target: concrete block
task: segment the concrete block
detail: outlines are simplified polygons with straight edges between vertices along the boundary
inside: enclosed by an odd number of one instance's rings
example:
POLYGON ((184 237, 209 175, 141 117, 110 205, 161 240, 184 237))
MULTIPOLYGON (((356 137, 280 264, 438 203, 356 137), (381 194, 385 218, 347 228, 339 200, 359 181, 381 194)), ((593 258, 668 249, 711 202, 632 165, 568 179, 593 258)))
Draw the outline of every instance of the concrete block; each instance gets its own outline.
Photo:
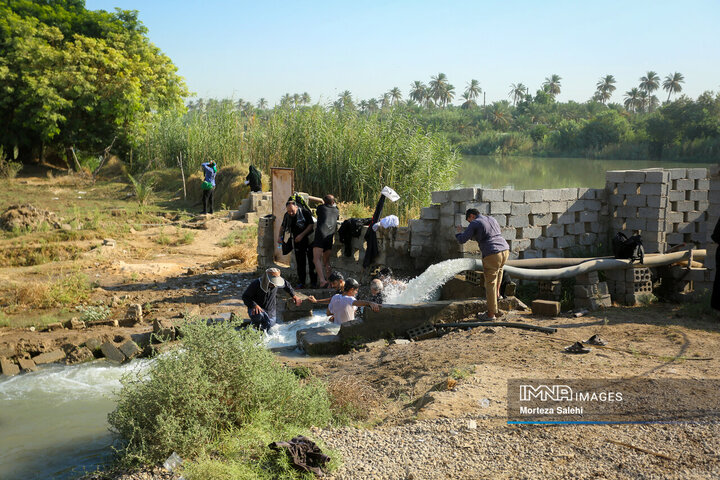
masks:
POLYGON ((673 211, 680 212, 689 212, 695 210, 695 202, 684 200, 683 201, 673 202, 673 211))
POLYGON ((554 240, 556 240, 555 244, 556 248, 562 248, 560 249, 576 246, 575 236, 569 236, 565 235, 567 236, 558 237, 554 240))
POLYGON ((671 203, 672 202, 682 201, 686 199, 686 195, 685 191, 674 190, 670 190, 668 194, 668 199, 671 203))
POLYGON ((617 231, 621 231, 625 229, 625 221, 622 217, 611 218, 611 229, 617 231))
POLYGON ((646 172, 641 170, 629 170, 625 172, 625 173, 623 182, 630 183, 640 183, 645 182, 646 176, 646 172))
POLYGON ((527 239, 516 239, 508 242, 511 250, 515 252, 519 252, 524 250, 530 248, 531 244, 531 240, 527 239))
POLYGON ((560 190, 560 196, 561 196, 560 200, 569 201, 573 201, 577 200, 578 196, 578 189, 576 188, 565 188, 560 190))
POLYGON ((593 311, 612 307, 612 300, 610 295, 605 295, 601 296, 597 296, 585 299, 577 298, 575 300, 575 308, 585 308, 593 311))
POLYGON ((540 250, 545 250, 554 248, 554 239, 547 237, 540 236, 532 240, 532 244, 533 248, 540 250))
POLYGON ((546 235, 553 238, 562 236, 565 234, 565 230, 564 225, 558 224, 552 224, 554 225, 549 225, 546 230, 546 235))
POLYGON ((572 235, 577 235, 585 233, 585 227, 584 223, 574 223, 566 225, 566 233, 572 235))
POLYGON ((584 299, 590 298, 599 294, 597 283, 593 284, 576 284, 574 287, 574 294, 575 298, 579 298, 584 299))
POLYGON ((668 197, 664 196, 646 196, 646 202, 647 206, 653 208, 665 208, 668 204, 668 197))
POLYGON ((564 251, 561 249, 554 248, 552 249, 547 249, 545 252, 545 258, 564 258, 564 251))
MULTIPOLYGON (((460 213, 454 215, 454 222, 455 226, 460 226, 466 229, 469 224, 465 218, 465 214, 458 214, 460 213)), ((414 238, 416 235, 430 235, 433 233, 433 229, 429 230, 416 226, 415 229, 410 228, 414 238)), ((413 222, 413 220, 410 220, 409 223, 413 222)))
POLYGON ((635 207, 625 206, 621 206, 616 209, 617 216, 627 218, 633 218, 637 216, 637 210, 639 210, 635 207))
POLYGON ((665 183, 669 181, 669 172, 662 170, 658 170, 656 171, 650 171, 646 172, 645 182, 650 183, 665 183))
POLYGON ((696 179, 703 179, 707 178, 708 174, 707 168, 688 168, 687 171, 687 178, 695 180, 696 179))
POLYGON ((579 215, 579 221, 582 222, 597 222, 599 217, 598 212, 590 211, 582 211, 579 215))
POLYGON ((122 351, 115 346, 112 342, 106 342, 101 346, 101 350, 103 354, 108 360, 120 363, 124 362, 126 358, 122 351))
POLYGON ((550 212, 550 208, 549 204, 544 202, 539 202, 541 203, 533 203, 529 204, 530 209, 530 213, 535 214, 549 213, 550 212))
POLYGON ((490 204, 486 202, 469 202, 464 205, 462 215, 469 209, 473 208, 478 210, 482 214, 487 216, 490 212, 490 204))
POLYGON ((577 198, 582 200, 586 199, 590 199, 588 197, 589 193, 587 192, 592 192, 590 194, 594 195, 594 192, 593 192, 588 188, 582 187, 577 189, 577 198))
POLYGON ((450 200, 454 202, 461 202, 472 201, 476 199, 477 189, 472 187, 468 188, 464 188, 449 191, 450 196, 450 200))
POLYGON ((668 190, 667 184, 650 184, 646 183, 640 185, 638 192, 644 195, 654 195, 659 196, 666 195, 668 190))
POLYGON ((666 171, 668 172, 670 180, 674 180, 684 178, 688 177, 687 176, 687 169, 685 168, 674 168, 672 169, 667 169, 666 171))
POLYGON ((667 223, 679 223, 684 222, 684 213, 671 211, 672 212, 666 212, 666 214, 665 219, 667 223))
POLYGON ((596 233, 600 233, 603 228, 601 224, 598 222, 591 222, 590 225, 589 232, 596 233))
POLYGON ((542 233, 542 227, 529 226, 520 228, 517 236, 520 238, 533 239, 539 237, 542 233))
POLYGON ((576 222, 575 213, 573 212, 567 212, 559 215, 557 221, 558 224, 568 225, 576 222))
POLYGON ((672 190, 683 191, 693 190, 695 186, 694 180, 685 178, 683 179, 679 179, 672 182, 672 190))
POLYGON ((708 201, 709 199, 709 191, 707 190, 696 190, 694 191, 690 191, 689 194, 689 200, 692 201, 708 201))
POLYGON ((620 195, 633 195, 638 193, 638 184, 634 183, 619 183, 617 187, 617 193, 620 195))
POLYGON ((543 191, 541 190, 526 190, 525 193, 525 202, 529 203, 542 202, 543 200, 543 191))
POLYGON ((525 202, 525 191, 521 190, 517 190, 505 189, 503 198, 505 202, 511 202, 521 202, 519 203, 525 202))
POLYGON ((513 203, 511 206, 511 215, 522 215, 526 216, 530 214, 531 212, 531 204, 513 203))
POLYGON ((685 212, 684 215, 684 220, 685 222, 689 222, 704 221, 705 219, 705 212, 695 211, 691 211, 689 212, 685 212))
POLYGON ((599 277, 597 271, 583 274, 578 275, 575 277, 576 281, 576 284, 581 285, 586 285, 597 284, 599 281, 599 277))
POLYGON ((119 349, 129 360, 140 354, 142 351, 138 345, 132 340, 128 340, 122 344, 119 349))
POLYGON ((702 211, 707 211, 710 206, 710 202, 708 201, 695 201, 695 210, 702 211))
POLYGON ((585 210, 592 211, 600 211, 602 208, 603 203, 599 200, 585 200, 584 203, 585 210))
POLYGON ((441 204, 445 203, 449 201, 449 192, 447 191, 436 191, 431 193, 431 202, 434 203, 441 204))
POLYGON ((508 226, 521 228, 522 227, 528 227, 530 224, 528 215, 512 215, 508 217, 508 226))
POLYGON ((580 245, 587 246, 595 245, 598 241, 598 237, 596 233, 583 233, 578 236, 578 242, 580 245))
POLYGON ((501 234, 505 240, 513 240, 517 238, 517 229, 514 227, 511 227, 507 228, 501 228, 501 234))
POLYGON ((530 221, 533 226, 544 226, 552 224, 552 218, 553 218, 552 214, 546 213, 544 214, 532 214, 530 217, 530 221))
POLYGON ((64 359, 66 356, 65 352, 59 349, 52 351, 43 353, 34 357, 33 356, 33 361, 38 365, 58 362, 64 359))
POLYGON ((534 249, 528 249, 521 252, 521 258, 526 259, 542 258, 542 252, 538 250, 534 249))
POLYGON ((676 233, 693 233, 694 231, 694 225, 691 223, 686 223, 685 222, 681 223, 675 224, 674 231, 676 233))
POLYGON ((646 225, 645 230, 648 232, 664 232, 667 225, 665 221, 651 218, 645 219, 646 225))
POLYGON ((696 179, 695 182, 695 190, 709 190, 710 188, 710 180, 708 179, 696 179))
POLYGON ((483 202, 499 202, 503 200, 504 196, 504 191, 497 189, 483 189, 479 191, 479 199, 483 202))
POLYGON ((569 205, 567 211, 570 212, 579 212, 585 210, 585 201, 583 200, 575 200, 577 201, 573 201, 569 202, 569 205))
POLYGON ((456 207, 454 202, 447 202, 449 203, 445 203, 441 204, 440 209, 440 214, 441 218, 446 216, 450 216, 455 215, 456 211, 456 207))
POLYGON ((606 171, 606 182, 611 183, 619 183, 624 182, 625 178, 625 170, 613 170, 609 171, 606 171))
POLYGON ((625 205, 635 207, 645 207, 647 204, 647 196, 634 194, 635 195, 629 195, 625 196, 625 205))
POLYGON ((609 197, 608 203, 611 207, 616 208, 620 206, 622 206, 626 204, 626 195, 625 195, 614 194, 609 197))
POLYGON ((642 207, 638 209, 638 217, 648 219, 654 218, 658 218, 662 215, 659 215, 659 210, 655 208, 646 207, 642 207))
POLYGON ((343 352, 343 340, 339 337, 337 328, 327 327, 321 327, 317 328, 303 329, 296 332, 297 345, 309 355, 335 355, 343 352))
POLYGON ((500 227, 504 227, 508 226, 508 217, 507 215, 499 214, 491 214, 490 216, 494 218, 498 223, 500 227))
POLYGON ((440 210, 439 206, 437 207, 431 206, 433 207, 425 207, 421 209, 420 216, 421 219, 430 220, 435 220, 439 219, 440 215, 440 210))
POLYGON ((690 238, 692 242, 703 243, 707 241, 707 232, 693 232, 690 236, 690 238))
POLYGON ((490 212, 492 215, 497 214, 511 214, 511 203, 507 202, 501 202, 493 201, 490 205, 490 212))
POLYGON ((543 191, 542 189, 543 201, 549 202, 558 201, 562 200, 561 196, 560 189, 544 189, 543 191))
POLYGON ((568 207, 568 203, 565 201, 551 201, 547 203, 551 213, 562 213, 566 212, 568 207))
POLYGON ((534 300, 532 303, 532 311, 534 315, 551 316, 555 316, 559 315, 560 311, 560 303, 556 301, 544 300, 534 300))
POLYGON ((37 367, 35 363, 32 359, 22 358, 18 358, 18 361, 20 369, 24 372, 32 372, 37 370, 37 367))

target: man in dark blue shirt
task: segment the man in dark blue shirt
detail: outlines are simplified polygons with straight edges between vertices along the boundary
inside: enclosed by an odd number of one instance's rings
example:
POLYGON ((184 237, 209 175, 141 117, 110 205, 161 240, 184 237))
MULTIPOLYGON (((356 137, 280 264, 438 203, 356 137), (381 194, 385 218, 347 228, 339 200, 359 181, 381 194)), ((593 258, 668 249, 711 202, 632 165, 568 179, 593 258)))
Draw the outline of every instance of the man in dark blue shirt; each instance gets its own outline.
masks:
POLYGON ((269 268, 261 277, 251 282, 243 294, 242 299, 247 307, 251 322, 254 327, 266 331, 270 329, 276 322, 276 316, 277 290, 282 287, 292 298, 298 306, 303 302, 295 293, 293 289, 280 275, 280 270, 276 268, 269 268))
POLYGON ((463 232, 461 227, 457 227, 456 239, 461 245, 471 239, 477 242, 481 250, 487 302, 487 312, 484 317, 489 320, 494 320, 498 311, 497 300, 499 296, 502 277, 502 270, 509 256, 509 245, 502 236, 499 224, 493 217, 481 215, 477 209, 471 208, 466 211, 465 217, 469 224, 463 232))

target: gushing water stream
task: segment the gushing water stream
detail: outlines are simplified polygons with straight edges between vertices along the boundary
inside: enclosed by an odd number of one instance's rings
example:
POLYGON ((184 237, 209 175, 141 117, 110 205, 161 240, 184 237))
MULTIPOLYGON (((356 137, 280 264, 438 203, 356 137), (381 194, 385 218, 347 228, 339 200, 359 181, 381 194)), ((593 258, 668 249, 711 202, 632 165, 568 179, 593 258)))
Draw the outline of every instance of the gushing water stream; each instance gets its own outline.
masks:
POLYGON ((476 262, 475 259, 463 258, 461 259, 450 259, 430 266, 427 270, 417 277, 412 279, 406 284, 406 288, 390 285, 385 294, 384 302, 390 304, 413 304, 437 300, 440 287, 455 275, 466 270, 474 270, 476 262))

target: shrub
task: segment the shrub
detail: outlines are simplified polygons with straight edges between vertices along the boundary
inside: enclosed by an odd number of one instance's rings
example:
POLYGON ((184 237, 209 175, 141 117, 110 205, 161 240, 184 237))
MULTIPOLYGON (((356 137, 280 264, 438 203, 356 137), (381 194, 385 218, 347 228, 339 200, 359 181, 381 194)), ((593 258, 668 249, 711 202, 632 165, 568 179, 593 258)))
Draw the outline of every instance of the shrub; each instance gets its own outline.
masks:
POLYGON ((153 196, 154 186, 153 181, 149 177, 145 179, 144 178, 136 179, 129 173, 127 175, 132 184, 134 190, 135 196, 137 200, 140 205, 145 205, 149 204, 153 196))
POLYGON ((110 314, 110 309, 105 306, 102 305, 98 306, 82 306, 76 307, 76 310, 80 312, 81 314, 80 320, 86 322, 91 322, 102 321, 108 318, 110 314))
POLYGON ((0 179, 8 179, 15 178, 19 172, 22 168, 22 163, 18 162, 12 161, 7 158, 2 146, 0 146, 0 179))
POLYGON ((260 418, 266 429, 277 429, 327 424, 331 419, 330 402, 324 386, 317 380, 301 381, 290 371, 279 364, 272 353, 263 346, 261 334, 253 330, 236 331, 232 323, 210 326, 191 322, 184 326, 183 346, 157 358, 146 370, 132 372, 122 379, 122 388, 117 397, 117 407, 109 416, 109 422, 124 443, 123 463, 162 461, 174 450, 184 457, 200 456, 210 444, 224 433, 238 432, 260 418))

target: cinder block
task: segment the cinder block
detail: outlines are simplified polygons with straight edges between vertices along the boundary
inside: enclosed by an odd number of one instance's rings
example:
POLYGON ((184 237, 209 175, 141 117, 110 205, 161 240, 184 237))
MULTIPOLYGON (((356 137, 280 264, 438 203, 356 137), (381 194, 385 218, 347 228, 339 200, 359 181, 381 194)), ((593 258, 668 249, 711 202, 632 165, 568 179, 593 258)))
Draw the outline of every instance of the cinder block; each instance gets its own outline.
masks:
POLYGON ((543 191, 542 189, 543 201, 549 202, 558 201, 562 200, 561 196, 560 189, 544 189, 543 191))
POLYGON ((644 195, 652 195, 661 196, 667 194, 667 184, 650 184, 646 183, 640 185, 638 192, 644 195))
POLYGON ((661 170, 654 171, 650 171, 646 172, 646 176, 645 181, 647 183, 665 183, 669 181, 669 172, 661 170))
POLYGON ((511 250, 515 252, 519 252, 524 250, 530 248, 531 244, 531 240, 527 239, 516 239, 508 242, 511 250))
POLYGON ((595 296, 599 294, 597 283, 593 284, 576 284, 574 287, 574 294, 575 298, 586 299, 595 296))
POLYGON ((534 315, 551 316, 555 316, 559 315, 560 311, 560 303, 556 301, 544 300, 534 300, 532 303, 532 311, 534 315))
POLYGON ((606 182, 611 183, 620 183, 624 181, 625 177, 625 170, 613 170, 609 171, 606 171, 606 182))
POLYGON ((709 197, 709 192, 708 190, 704 190, 700 191, 697 190, 689 192, 689 200, 694 201, 708 201, 709 197))
POLYGON ((482 189, 479 193, 479 197, 481 201, 486 202, 498 202, 503 200, 504 195, 503 190, 495 189, 482 189))
POLYGON ((616 212, 619 217, 630 218, 636 218, 638 209, 635 207, 625 206, 621 206, 616 209, 616 212))
POLYGON ((674 233, 693 233, 694 231, 694 226, 692 223, 688 223, 682 222, 684 223, 679 223, 674 225, 674 233))
POLYGON ((507 215, 499 214, 491 214, 490 216, 494 218, 498 223, 500 227, 504 227, 508 226, 507 219, 507 215))
POLYGON ((694 242, 702 243, 706 241, 707 241, 707 232, 693 232, 690 237, 693 243, 694 242))
POLYGON ((565 230, 564 225, 558 224, 552 224, 554 225, 549 225, 546 230, 546 235, 553 238, 562 236, 565 234, 565 230))
POLYGON ((420 216, 421 219, 431 220, 435 220, 439 219, 440 215, 440 208, 431 206, 432 207, 425 207, 421 209, 420 216))
POLYGON ((671 211, 672 212, 666 212, 666 214, 665 219, 667 223, 679 223, 684 222, 684 213, 671 211))
POLYGON ((508 226, 515 227, 528 227, 530 224, 528 215, 512 215, 508 217, 508 226))
POLYGON ((684 215, 684 220, 685 222, 689 222, 704 221, 705 212, 695 211, 691 211, 689 212, 685 212, 684 215))
POLYGON ((570 235, 577 235, 585 233, 585 227, 584 223, 574 223, 566 225, 566 233, 570 235))
POLYGON ((683 201, 674 202, 673 209, 673 211, 680 212, 689 212, 695 210, 695 202, 683 200, 683 201))
POLYGON ((592 211, 582 211, 579 215, 579 220, 582 222, 597 222, 598 220, 598 212, 592 211))
POLYGON ((520 230, 518 237, 528 239, 533 239, 539 237, 542 233, 542 227, 529 226, 518 229, 520 230))
POLYGON ((542 190, 526 190, 525 193, 525 202, 530 203, 538 202, 542 202, 543 200, 543 194, 542 190))
POLYGON ((550 238, 541 236, 532 240, 532 246, 536 249, 541 250, 545 250, 554 248, 554 242, 553 238, 550 238))
POLYGON ((575 216, 575 212, 566 212, 559 215, 557 221, 558 224, 566 225, 571 224, 576 222, 575 216))
POLYGON ((668 233, 666 236, 666 242, 671 245, 676 245, 680 244, 684 242, 684 238, 683 234, 679 233, 668 233))
POLYGON ((695 181, 690 179, 684 178, 686 179, 680 179, 673 181, 673 190, 682 191, 693 190, 695 185, 695 181))
POLYGON ((647 196, 634 194, 635 195, 627 195, 625 199, 625 205, 635 207, 645 207, 647 204, 647 196))
POLYGON ((63 350, 53 350, 55 351, 46 352, 36 356, 37 357, 33 357, 33 361, 38 365, 57 362, 64 359, 67 356, 63 350))
POLYGON ((517 190, 505 189, 504 192, 504 201, 509 202, 521 202, 519 203, 525 202, 525 191, 521 190, 517 190))
POLYGON ((619 231, 621 231, 625 229, 625 221, 622 217, 611 218, 611 226, 612 230, 619 231))
POLYGON ((654 208, 647 207, 643 207, 638 209, 638 217, 648 219, 654 218, 658 218, 660 213, 658 209, 654 208))
POLYGON ((597 271, 593 272, 582 274, 576 276, 576 284, 582 285, 586 285, 597 284, 599 281, 599 277, 597 271))
POLYGON ((708 174, 707 169, 705 168, 688 168, 687 173, 687 178, 695 180, 696 179, 703 179, 707 178, 708 174))
POLYGON ((510 228, 501 228, 501 233, 502 237, 506 240, 513 240, 517 238, 517 229, 513 227, 508 227, 510 228))
POLYGON ((0 373, 6 376, 12 376, 16 375, 20 373, 20 369, 12 360, 0 357, 0 373))
POLYGON ((591 222, 589 230, 589 232, 596 233, 596 234, 601 232, 602 228, 601 224, 598 222, 591 222))
POLYGON ((557 237, 555 243, 556 248, 566 248, 571 247, 576 245, 575 237, 573 236, 565 235, 567 236, 557 237))
POLYGON ((581 245, 586 246, 590 246, 596 244, 598 239, 596 233, 584 233, 578 236, 578 243, 581 245))
POLYGON ((591 211, 600 211, 602 208, 602 202, 599 200, 585 200, 584 203, 585 209, 591 211))
POLYGON ((527 249, 521 252, 520 251, 521 257, 521 258, 525 259, 542 258, 542 252, 538 250, 532 249, 527 249))
POLYGON ((696 179, 695 182, 695 190, 709 190, 710 188, 710 180, 708 179, 696 179))
POLYGON ((662 196, 646 196, 646 202, 648 207, 657 208, 665 208, 668 204, 668 197, 662 196))
POLYGON ((686 197, 686 195, 685 191, 674 190, 670 190, 668 194, 668 200, 671 202, 683 201, 686 197))
POLYGON ((634 183, 627 183, 623 182, 618 184, 617 189, 617 193, 620 195, 633 195, 638 193, 638 184, 634 183))
POLYGON ((533 214, 537 214, 548 213, 550 212, 550 207, 548 203, 544 202, 541 202, 537 203, 533 203, 529 204, 531 211, 529 211, 533 214))
POLYGON ((436 192, 431 192, 431 202, 440 204, 445 203, 449 201, 449 192, 447 191, 434 191, 436 192))
POLYGON ((626 203, 626 195, 625 195, 614 194, 609 197, 608 204, 614 208, 625 205, 626 203))
POLYGON ((571 212, 577 212, 585 210, 585 201, 583 200, 575 200, 577 201, 573 201, 569 202, 568 210, 566 211, 571 212))
POLYGON ((564 258, 564 252, 562 249, 554 248, 552 249, 547 249, 545 252, 545 258, 564 258))
POLYGON ((531 205, 529 204, 516 203, 512 203, 511 208, 511 215, 523 215, 528 216, 531 212, 531 205))
POLYGON ((511 203, 507 202, 497 202, 493 201, 490 205, 490 213, 494 215, 495 214, 511 214, 511 203))
POLYGON ((670 181, 671 180, 681 179, 687 177, 687 169, 685 168, 673 168, 671 169, 667 169, 666 171, 668 172, 670 181))
POLYGON ((561 189, 561 200, 570 201, 574 201, 578 199, 578 189, 576 188, 563 188, 565 189, 561 189))
MULTIPOLYGON (((490 214, 490 204, 485 202, 469 202, 464 205, 464 210, 467 211, 467 209, 474 208, 478 210, 481 214, 486 215, 490 214)), ((462 212, 463 214, 466 212, 462 212)))
POLYGON ((645 230, 648 232, 661 232, 665 231, 666 227, 666 221, 650 218, 646 220, 646 225, 645 230))
POLYGON ((454 202, 461 202, 472 201, 476 199, 477 189, 473 187, 465 188, 453 190, 450 191, 450 199, 454 202))
POLYGON ((535 226, 544 226, 552 224, 552 214, 546 213, 544 214, 533 214, 530 216, 531 224, 535 226))
POLYGON ((567 211, 568 205, 566 201, 549 201, 548 204, 551 213, 563 213, 567 211))
POLYGON ((646 176, 646 172, 641 170, 629 170, 625 172, 625 173, 623 182, 630 183, 640 183, 645 182, 646 176))
POLYGON ((593 311, 612 307, 612 300, 610 295, 599 295, 587 299, 575 298, 575 308, 585 308, 593 311))
POLYGON ((441 204, 440 209, 440 213, 441 217, 450 216, 454 216, 456 212, 456 207, 454 202, 449 202, 441 204))

